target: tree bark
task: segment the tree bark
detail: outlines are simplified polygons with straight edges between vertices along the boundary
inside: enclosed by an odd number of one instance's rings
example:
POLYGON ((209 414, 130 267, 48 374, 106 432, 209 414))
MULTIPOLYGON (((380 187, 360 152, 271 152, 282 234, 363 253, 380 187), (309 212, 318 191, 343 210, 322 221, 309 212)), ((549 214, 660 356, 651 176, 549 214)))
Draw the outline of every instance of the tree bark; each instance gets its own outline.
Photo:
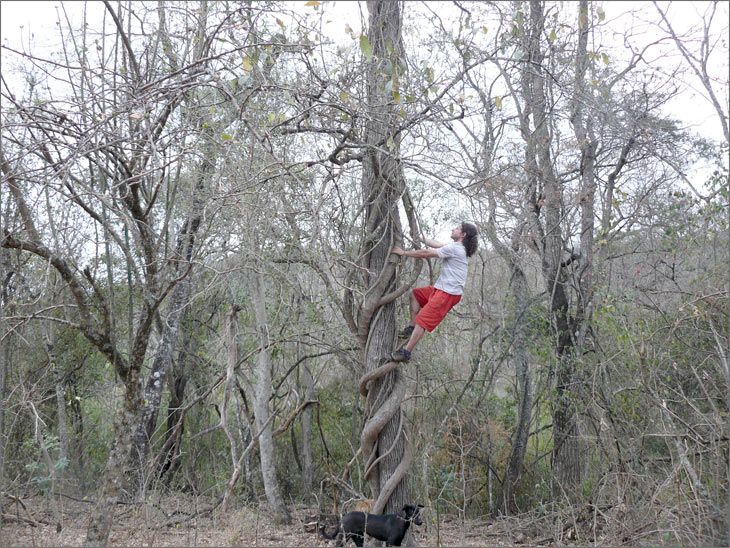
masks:
POLYGON ((532 197, 533 227, 537 229, 540 237, 541 268, 549 297, 551 318, 557 362, 555 374, 556 391, 553 403, 553 490, 556 495, 570 494, 581 479, 580 439, 577 414, 572 397, 575 365, 571 350, 573 343, 568 295, 568 276, 562 261, 565 244, 562 229, 563 207, 563 189, 554 169, 550 147, 551 141, 550 126, 548 117, 546 84, 542 66, 544 58, 540 42, 544 28, 543 3, 539 0, 530 0, 529 27, 525 29, 525 47, 529 57, 523 68, 523 90, 526 102, 526 110, 532 114, 534 131, 523 132, 527 140, 527 155, 526 162, 530 177, 539 179, 542 184, 542 195, 539 199, 537 193, 532 197), (544 221, 544 228, 540 230, 538 217, 542 214, 544 221))
POLYGON ((177 359, 173 359, 171 366, 172 377, 169 389, 170 395, 166 423, 165 440, 157 457, 157 464, 156 468, 160 477, 168 486, 181 464, 180 458, 185 416, 182 410, 188 378, 188 369, 186 365, 193 351, 191 341, 193 337, 186 337, 183 329, 183 341, 182 350, 178 355, 177 359))
MULTIPOLYGON (((512 446, 503 484, 500 508, 507 515, 520 512, 516 502, 516 493, 524 468, 524 461, 527 450, 533 398, 526 322, 529 303, 529 288, 523 266, 522 250, 526 229, 524 219, 513 228, 510 246, 501 241, 497 233, 496 219, 498 202, 493 186, 485 186, 489 207, 489 215, 485 232, 489 240, 505 262, 511 274, 508 299, 512 302, 512 313, 513 319, 511 349, 511 361, 515 370, 518 405, 518 414, 512 438, 512 446)), ((469 81, 478 92, 482 103, 485 132, 481 143, 479 172, 490 173, 494 158, 496 137, 492 120, 491 97, 487 97, 468 74, 469 81)), ((491 506, 492 472, 490 467, 488 486, 491 506)), ((531 190, 528 185, 526 197, 530 198, 531 190)))
POLYGON ((114 428, 114 439, 110 454, 107 460, 100 489, 97 494, 96 504, 92 507, 85 545, 90 546, 106 546, 114 519, 116 503, 122 496, 129 455, 132 444, 132 433, 138 417, 138 412, 141 406, 141 399, 142 393, 139 372, 138 368, 133 368, 124 380, 125 390, 123 405, 115 421, 114 428))
POLYGON ((576 348, 577 353, 581 354, 584 349, 592 317, 594 286, 593 280, 594 242, 594 232, 595 228, 594 213, 595 196, 597 187, 595 175, 596 153, 598 143, 594 134, 592 115, 585 113, 584 105, 591 105, 591 95, 587 88, 585 79, 588 65, 587 48, 589 29, 589 4, 587 0, 579 0, 579 20, 586 22, 580 30, 576 58, 576 66, 573 107, 571 121, 581 151, 580 170, 580 192, 579 196, 581 216, 580 249, 577 278, 578 294, 577 307, 575 320, 576 348))
POLYGON ((84 426, 83 415, 78 395, 77 380, 76 374, 72 373, 66 384, 66 393, 69 399, 69 409, 73 431, 73 435, 70 440, 70 452, 74 474, 80 487, 80 493, 84 496, 87 492, 89 479, 85 467, 84 426))
MULTIPOLYGON (((55 351, 52 332, 52 326, 46 326, 48 331, 44 334, 46 350, 49 361, 49 368, 53 374, 56 404, 57 428, 59 443, 58 461, 68 462, 69 448, 68 419, 66 411, 65 396, 65 391, 62 372, 60 371, 55 351)), ((56 479, 60 481, 65 474, 65 467, 58 468, 56 479)))
MULTIPOLYGON (((146 483, 146 470, 151 440, 156 428, 163 392, 177 346, 181 319, 191 294, 192 286, 189 276, 192 266, 192 259, 197 235, 202 219, 203 205, 201 201, 201 195, 206 186, 208 179, 215 169, 215 154, 213 132, 211 128, 203 129, 203 134, 207 143, 203 151, 203 158, 191 194, 191 203, 189 211, 177 238, 173 261, 172 276, 181 280, 174 288, 171 293, 169 309, 161 339, 144 391, 145 406, 141 413, 141 418, 134 435, 134 443, 131 456, 132 470, 137 471, 137 481, 132 490, 142 494, 146 483)), ((207 2, 202 2, 198 22, 198 41, 196 59, 201 55, 207 17, 207 2)), ((160 7, 160 12, 164 14, 164 8, 160 7)))
MULTIPOLYGON (((528 304, 528 287, 526 277, 517 259, 512 259, 511 270, 512 274, 510 288, 511 295, 514 300, 514 320, 512 344, 519 403, 517 421, 512 438, 512 448, 505 475, 503 499, 504 503, 503 508, 507 514, 519 512, 515 496, 523 471, 531 421, 532 401, 531 376, 529 366, 529 358, 527 349, 526 320, 528 304)), ((516 237, 520 237, 521 231, 516 231, 516 237)))
POLYGON ((259 451, 264 487, 268 502, 274 515, 275 521, 282 523, 291 523, 291 516, 281 496, 278 480, 276 476, 274 445, 270 418, 271 412, 269 405, 272 393, 272 366, 268 320, 266 309, 266 294, 263 276, 260 272, 250 272, 250 296, 253 303, 257 331, 261 350, 258 355, 255 367, 255 389, 254 408, 256 428, 259 435, 259 451))
MULTIPOLYGON (((9 253, 4 249, 0 247, 0 325, 1 330, 0 335, 5 337, 0 349, 0 489, 5 489, 5 430, 6 391, 8 367, 11 361, 11 335, 6 327, 6 308, 9 304, 10 290, 10 285, 14 274, 9 265, 9 253)), ((1 515, 4 502, 0 499, 0 513, 1 515)), ((0 196, 0 215, 3 210, 2 206, 3 202, 0 196)))
MULTIPOLYGON (((369 62, 367 92, 370 117, 365 125, 365 140, 368 147, 363 160, 363 187, 366 213, 361 252, 366 293, 358 315, 357 329, 364 352, 365 370, 369 375, 378 370, 394 348, 396 327, 394 302, 381 302, 383 296, 395 290, 395 262, 390 253, 391 246, 402 240, 397 204, 405 188, 399 161, 400 136, 394 133, 397 117, 393 91, 397 91, 397 77, 390 77, 391 92, 384 86, 383 73, 386 60, 390 60, 393 74, 398 72, 403 56, 401 33, 402 3, 382 0, 371 0, 367 3, 369 14, 369 38, 374 57, 369 62)), ((367 390, 367 419, 361 438, 362 453, 367 460, 366 473, 375 502, 373 512, 395 512, 410 500, 410 492, 405 477, 411 458, 401 407, 405 391, 404 379, 396 367, 372 380, 367 390)))
MULTIPOLYGON (((301 418, 301 450, 302 472, 302 487, 305 499, 310 502, 313 494, 314 478, 314 467, 312 445, 312 439, 313 431, 312 427, 313 411, 312 406, 308 406, 302 411, 301 418)), ((313 375, 309 366, 303 362, 301 370, 301 379, 305 401, 315 400, 315 384, 313 375)), ((306 301, 301 299, 299 313, 300 325, 304 320, 304 312, 303 307, 306 301)), ((301 359, 303 355, 303 348, 299 342, 297 350, 297 360, 301 359)))
MULTIPOLYGON (((188 277, 177 284, 173 290, 161 340, 144 390, 144 399, 145 405, 141 412, 140 420, 134 435, 134 442, 131 454, 132 460, 132 469, 137 473, 137 481, 133 485, 133 491, 142 494, 147 480, 145 472, 151 440, 156 428, 163 392, 177 346, 181 319, 190 297, 192 284, 188 277)), ((184 258, 176 272, 177 277, 186 277, 190 268, 195 236, 200 220, 199 213, 196 217, 187 221, 180 237, 178 248, 185 247, 184 258)))
POLYGON ((241 465, 239 455, 242 451, 234 433, 229 424, 229 417, 234 414, 230 410, 231 399, 235 400, 236 370, 238 362, 238 313, 240 308, 237 304, 233 304, 227 318, 226 333, 227 360, 226 369, 226 379, 223 403, 220 410, 220 425, 228 438, 230 447, 231 459, 233 470, 224 493, 221 507, 224 512, 228 509, 229 501, 236 483, 240 475, 241 465))

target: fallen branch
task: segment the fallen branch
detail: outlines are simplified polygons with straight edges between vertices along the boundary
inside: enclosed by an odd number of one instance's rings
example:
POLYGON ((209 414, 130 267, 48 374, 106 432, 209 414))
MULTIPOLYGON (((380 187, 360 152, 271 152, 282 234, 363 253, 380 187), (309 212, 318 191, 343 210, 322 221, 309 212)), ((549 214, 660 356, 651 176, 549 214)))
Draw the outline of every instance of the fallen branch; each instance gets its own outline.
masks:
POLYGON ((33 527, 37 527, 39 523, 44 523, 40 521, 34 521, 33 519, 29 519, 21 516, 14 516, 9 514, 3 513, 1 516, 1 522, 12 522, 23 523, 29 525, 33 527))
MULTIPOLYGON (((32 524, 34 527, 37 526, 37 523, 43 523, 38 520, 35 520, 30 512, 26 506, 20 498, 12 495, 6 492, 0 492, 0 494, 4 496, 22 507, 24 511, 27 515, 28 522, 32 524)), ((2 514, 4 520, 7 514, 2 514)), ((16 520, 22 519, 18 516, 16 520)), ((13 516, 9 516, 7 517, 13 518, 13 516)))

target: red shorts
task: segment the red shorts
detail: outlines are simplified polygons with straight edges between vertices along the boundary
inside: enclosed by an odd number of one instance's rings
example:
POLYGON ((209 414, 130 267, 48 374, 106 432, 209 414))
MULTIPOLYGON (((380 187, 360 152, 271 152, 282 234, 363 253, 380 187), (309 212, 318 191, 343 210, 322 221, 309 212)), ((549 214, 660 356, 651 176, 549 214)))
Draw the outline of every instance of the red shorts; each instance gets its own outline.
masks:
POLYGON ((418 302, 422 307, 415 319, 415 323, 425 329, 426 331, 431 332, 436 328, 447 314, 461 299, 461 295, 453 295, 431 286, 424 287, 414 288, 412 292, 418 302))

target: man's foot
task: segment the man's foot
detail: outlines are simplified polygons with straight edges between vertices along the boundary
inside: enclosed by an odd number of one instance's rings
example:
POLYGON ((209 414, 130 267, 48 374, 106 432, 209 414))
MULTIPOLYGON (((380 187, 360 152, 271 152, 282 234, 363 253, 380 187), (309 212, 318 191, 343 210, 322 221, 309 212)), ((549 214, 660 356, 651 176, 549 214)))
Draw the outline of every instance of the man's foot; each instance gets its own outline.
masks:
POLYGON ((399 332, 398 337, 400 339, 409 339, 414 330, 414 325, 409 325, 399 332))
POLYGON ((411 356, 411 352, 404 348, 401 348, 396 351, 392 352, 390 356, 390 360, 396 362, 406 362, 410 361, 411 356))

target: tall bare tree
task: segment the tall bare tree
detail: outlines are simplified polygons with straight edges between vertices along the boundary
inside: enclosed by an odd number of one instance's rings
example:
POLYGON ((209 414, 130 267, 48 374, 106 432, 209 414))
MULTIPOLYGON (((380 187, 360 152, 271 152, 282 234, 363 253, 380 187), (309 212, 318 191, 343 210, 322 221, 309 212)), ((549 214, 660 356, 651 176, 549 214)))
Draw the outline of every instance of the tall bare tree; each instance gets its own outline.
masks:
MULTIPOLYGON (((727 100, 721 102, 716 91, 718 75, 712 74, 712 65, 713 55, 722 44, 715 31, 715 26, 723 23, 722 12, 724 8, 720 2, 715 0, 708 3, 705 7, 705 12, 702 17, 700 34, 698 40, 691 32, 686 35, 680 35, 668 17, 669 5, 664 9, 654 0, 653 3, 661 18, 660 26, 671 38, 692 72, 698 79, 706 92, 708 98, 716 112, 726 142, 730 141, 730 128, 728 122, 728 109, 727 100), (694 45, 699 41, 699 49, 694 45)), ((727 25, 723 31, 727 32, 727 25)))
POLYGON ((278 521, 286 523, 291 522, 291 517, 282 497, 276 475, 274 446, 270 418, 271 413, 270 402, 273 390, 272 375, 271 340, 269 332, 270 328, 266 308, 266 289, 261 272, 250 272, 249 277, 249 294, 253 303, 257 333, 260 347, 255 368, 255 383, 254 410, 257 429, 260 437, 259 441, 261 468, 266 495, 270 506, 278 521))
MULTIPOLYGON (((410 498, 406 475, 412 456, 401 405, 405 394, 405 379, 393 361, 383 365, 394 348, 396 327, 394 299, 405 291, 406 287, 396 288, 396 259, 389 249, 403 238, 397 205, 405 193, 405 182, 398 156, 402 137, 397 132, 396 88, 387 89, 384 77, 386 64, 390 65, 392 73, 402 70, 404 56, 401 33, 403 3, 373 0, 368 3, 369 18, 368 43, 364 50, 369 59, 367 66, 367 93, 368 117, 365 123, 362 190, 364 218, 357 269, 352 271, 350 280, 360 279, 363 287, 363 298, 349 322, 362 347, 366 374, 361 381, 361 392, 367 395, 367 418, 361 437, 361 446, 366 463, 366 473, 375 501, 373 511, 377 513, 395 510, 410 498)), ((355 301, 349 288, 345 299, 351 305, 355 301)))
MULTIPOLYGON (((200 201, 192 198, 192 212, 183 226, 176 251, 167 247, 168 237, 176 232, 173 218, 180 204, 176 190, 182 187, 187 130, 172 129, 180 120, 178 110, 188 90, 207 77, 201 59, 212 41, 201 34, 197 60, 181 59, 175 68, 169 62, 169 47, 157 47, 168 38, 155 33, 140 41, 141 51, 132 42, 130 27, 137 14, 105 3, 105 15, 115 32, 98 40, 96 48, 88 47, 88 28, 77 35, 73 28, 64 66, 51 63, 55 72, 64 71, 75 109, 65 110, 49 90, 48 95, 27 99, 4 93, 19 123, 3 134, 2 172, 19 214, 19 222, 4 227, 1 247, 26 251, 54 266, 76 302, 70 320, 57 319, 77 327, 92 345, 107 358, 124 386, 124 397, 115 426, 114 445, 110 453, 87 539, 90 544, 105 543, 112 523, 114 506, 123 486, 120 475, 130 471, 121 454, 131 454, 131 433, 139 423, 143 397, 141 382, 151 334, 161 306, 179 282, 188 277, 194 236, 200 221, 200 201), (28 205, 35 193, 47 193, 67 202, 76 217, 88 219, 103 235, 97 246, 105 250, 97 264, 85 266, 94 250, 83 250, 79 257, 65 246, 69 231, 54 239, 40 227, 52 226, 56 214, 53 199, 44 211, 28 205), (120 292, 115 286, 121 274, 112 262, 119 257, 127 278, 127 340, 121 335, 124 324, 118 316, 120 292)), ((158 405, 166 369, 158 366, 151 381, 151 411, 158 405)), ((170 328, 175 331, 179 322, 179 311, 185 299, 185 289, 175 305, 170 328)), ((171 347, 169 333, 161 349, 171 347)), ((161 359, 169 361, 169 352, 161 352, 161 359)), ((145 433, 153 421, 145 419, 145 433)), ((157 14, 165 16, 163 5, 157 14)))

